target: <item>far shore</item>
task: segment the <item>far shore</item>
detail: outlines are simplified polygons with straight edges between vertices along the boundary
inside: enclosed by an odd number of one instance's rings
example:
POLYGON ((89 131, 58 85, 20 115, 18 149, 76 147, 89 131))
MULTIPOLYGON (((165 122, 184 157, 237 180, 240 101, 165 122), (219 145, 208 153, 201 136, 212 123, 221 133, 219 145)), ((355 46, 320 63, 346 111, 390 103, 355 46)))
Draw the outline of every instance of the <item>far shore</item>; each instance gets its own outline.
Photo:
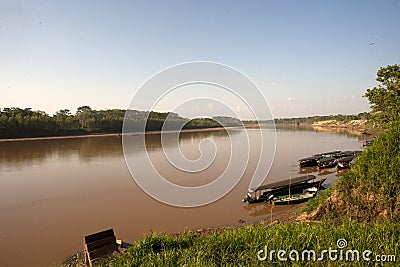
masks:
MULTIPOLYGON (((46 140, 69 139, 87 138, 98 137, 119 137, 123 135, 144 135, 167 133, 173 133, 180 132, 185 133, 194 132, 198 132, 217 131, 233 129, 252 128, 260 128, 264 126, 269 126, 272 124, 247 124, 242 126, 222 127, 208 128, 186 129, 181 130, 159 131, 135 132, 127 134, 117 133, 97 133, 81 135, 70 135, 54 136, 36 137, 14 138, 0 138, 0 142, 32 141, 39 140, 46 140)), ((357 127, 345 125, 326 125, 304 124, 296 125, 298 124, 274 124, 276 125, 295 126, 306 127, 310 127, 319 130, 332 131, 339 130, 346 131, 350 131, 356 134, 361 135, 366 131, 371 132, 373 136, 380 134, 382 132, 366 127, 357 127)))
POLYGON ((173 130, 167 131, 155 131, 139 132, 135 132, 127 134, 117 133, 104 133, 80 135, 55 136, 39 137, 14 138, 0 139, 0 142, 5 142, 26 141, 43 140, 66 139, 88 138, 97 137, 119 137, 123 135, 140 135, 147 134, 145 135, 154 134, 169 133, 184 132, 182 133, 191 132, 196 132, 217 131, 233 129, 251 128, 255 128, 259 127, 255 124, 253 125, 249 125, 229 127, 202 128, 194 129, 173 130))

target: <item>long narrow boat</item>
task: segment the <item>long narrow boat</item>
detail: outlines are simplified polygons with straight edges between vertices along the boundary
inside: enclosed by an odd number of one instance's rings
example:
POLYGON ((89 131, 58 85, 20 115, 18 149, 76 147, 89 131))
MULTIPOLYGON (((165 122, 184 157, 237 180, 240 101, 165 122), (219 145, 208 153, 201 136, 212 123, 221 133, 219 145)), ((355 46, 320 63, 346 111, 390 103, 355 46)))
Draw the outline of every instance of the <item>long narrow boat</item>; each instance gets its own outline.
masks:
POLYGON ((326 160, 326 158, 330 158, 332 157, 336 159, 338 159, 350 156, 362 154, 362 151, 355 150, 357 151, 345 151, 335 150, 337 151, 323 152, 325 153, 316 154, 310 157, 303 158, 298 160, 300 168, 318 166, 320 160, 326 160))
MULTIPOLYGON (((316 154, 310 157, 303 158, 298 160, 300 168, 301 167, 309 167, 318 166, 318 161, 323 158, 328 157, 336 157, 342 153, 346 153, 339 150, 335 150, 337 151, 333 151, 316 154)), ((348 152, 352 152, 350 151, 345 151, 348 152)))
POLYGON ((315 187, 319 188, 326 179, 315 180, 316 176, 312 175, 307 175, 285 180, 264 185, 248 190, 246 197, 241 201, 250 203, 267 202, 271 201, 272 198, 278 196, 286 195, 290 192, 294 194, 301 193, 305 188, 315 187))
POLYGON ((310 167, 317 166, 317 163, 319 159, 321 159, 322 156, 311 156, 313 157, 309 157, 301 159, 298 160, 300 168, 301 167, 310 167))
POLYGON ((315 197, 316 193, 317 193, 318 189, 317 187, 311 187, 306 189, 300 194, 295 194, 287 195, 279 197, 276 197, 272 199, 272 203, 276 205, 281 205, 296 204, 305 202, 314 197, 315 197))

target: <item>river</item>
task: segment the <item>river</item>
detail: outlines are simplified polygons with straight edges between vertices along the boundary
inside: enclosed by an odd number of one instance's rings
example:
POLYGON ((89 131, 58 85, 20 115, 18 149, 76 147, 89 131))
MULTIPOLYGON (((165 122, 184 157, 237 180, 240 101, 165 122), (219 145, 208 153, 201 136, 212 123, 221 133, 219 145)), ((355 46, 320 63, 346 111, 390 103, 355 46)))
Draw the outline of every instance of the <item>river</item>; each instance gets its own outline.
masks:
MULTIPOLYGON (((121 135, 63 139, 54 139, 0 142, 0 266, 49 266, 59 263, 68 256, 83 250, 83 236, 112 227, 118 238, 130 243, 153 231, 174 233, 189 229, 198 229, 208 227, 235 226, 242 220, 249 223, 265 218, 270 211, 264 204, 255 204, 249 205, 241 202, 247 191, 257 160, 257 155, 251 155, 249 165, 237 186, 224 197, 211 204, 195 208, 180 208, 167 205, 155 200, 142 191, 132 178, 126 164, 121 143, 121 135)), ((277 181, 310 173, 327 178, 326 184, 332 184, 339 176, 334 168, 320 171, 315 168, 298 170, 297 159, 321 152, 335 150, 361 150, 363 137, 346 132, 326 132, 303 128, 284 127, 276 129, 276 149, 274 161, 266 181, 277 181)), ((250 136, 259 133, 257 129, 233 129, 228 131, 209 131, 181 133, 179 141, 180 148, 187 157, 194 159, 199 156, 199 142, 206 138, 211 139, 218 148, 218 152, 212 166, 203 172, 191 175, 174 171, 164 158, 159 134, 146 135, 146 145, 150 158, 155 161, 160 172, 170 177, 170 181, 179 185, 194 186, 209 183, 223 171, 227 163, 231 143, 229 138, 238 138, 247 131, 250 136)), ((263 127, 262 132, 268 135, 273 133, 273 129, 263 127)), ((178 146, 169 146, 168 150, 178 150, 178 146)), ((257 141, 253 141, 252 146, 258 146, 257 141)), ((137 150, 138 155, 146 152, 137 150)))

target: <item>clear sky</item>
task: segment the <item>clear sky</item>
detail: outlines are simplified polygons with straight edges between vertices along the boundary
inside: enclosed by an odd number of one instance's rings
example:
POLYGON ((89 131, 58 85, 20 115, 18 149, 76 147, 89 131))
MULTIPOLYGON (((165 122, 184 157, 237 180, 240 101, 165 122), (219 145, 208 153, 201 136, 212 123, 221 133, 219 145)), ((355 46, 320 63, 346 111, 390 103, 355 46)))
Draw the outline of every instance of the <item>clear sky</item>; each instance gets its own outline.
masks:
POLYGON ((127 108, 136 89, 148 78, 166 67, 188 61, 213 61, 229 65, 243 72, 257 84, 267 98, 275 117, 290 117, 333 114, 352 114, 370 110, 368 101, 361 97, 366 89, 376 85, 375 77, 378 67, 400 63, 400 1, 385 1, 48 1, 0 1, 0 107, 29 107, 53 114, 57 110, 67 108, 74 112, 80 105, 88 105, 96 109, 127 108))

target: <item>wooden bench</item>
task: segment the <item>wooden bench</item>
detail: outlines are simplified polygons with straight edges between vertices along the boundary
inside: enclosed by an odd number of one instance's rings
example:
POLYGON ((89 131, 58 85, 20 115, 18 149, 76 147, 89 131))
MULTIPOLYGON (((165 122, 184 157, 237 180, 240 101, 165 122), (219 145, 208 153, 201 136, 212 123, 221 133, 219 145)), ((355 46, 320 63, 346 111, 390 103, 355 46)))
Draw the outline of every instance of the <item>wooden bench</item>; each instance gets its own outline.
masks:
POLYGON ((110 229, 89 235, 84 237, 84 242, 85 262, 88 261, 90 267, 92 267, 92 263, 104 257, 111 255, 115 251, 117 251, 117 247, 116 238, 113 229, 110 229))

